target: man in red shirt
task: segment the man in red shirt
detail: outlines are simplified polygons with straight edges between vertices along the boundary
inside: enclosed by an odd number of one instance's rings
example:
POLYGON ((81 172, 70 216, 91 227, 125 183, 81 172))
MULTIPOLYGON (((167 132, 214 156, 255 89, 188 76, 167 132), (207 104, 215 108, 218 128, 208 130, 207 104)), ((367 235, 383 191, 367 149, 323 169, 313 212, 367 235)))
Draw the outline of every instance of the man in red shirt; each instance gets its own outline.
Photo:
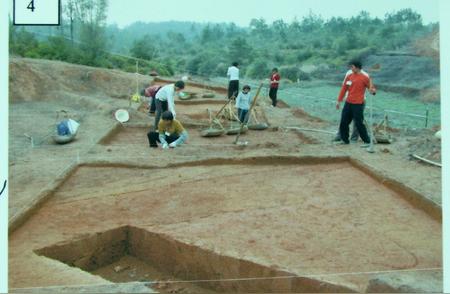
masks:
POLYGON ((353 119, 361 138, 366 144, 370 144, 370 139, 368 135, 367 130, 363 122, 364 118, 364 102, 365 90, 369 89, 370 93, 374 95, 377 92, 369 77, 361 72, 362 65, 360 61, 350 61, 352 73, 348 75, 345 79, 338 97, 338 100, 336 104, 336 109, 340 109, 340 103, 342 102, 346 92, 348 92, 346 101, 343 108, 341 118, 339 129, 340 129, 341 138, 344 144, 349 144, 349 125, 353 119))
POLYGON ((280 78, 277 67, 272 69, 272 74, 270 80, 270 84, 269 97, 271 98, 272 102, 272 106, 275 107, 277 103, 277 94, 280 78))
POLYGON ((141 96, 150 97, 148 98, 152 101, 149 101, 149 113, 151 114, 155 113, 156 107, 155 99, 156 93, 163 87, 159 85, 153 85, 141 90, 141 96))

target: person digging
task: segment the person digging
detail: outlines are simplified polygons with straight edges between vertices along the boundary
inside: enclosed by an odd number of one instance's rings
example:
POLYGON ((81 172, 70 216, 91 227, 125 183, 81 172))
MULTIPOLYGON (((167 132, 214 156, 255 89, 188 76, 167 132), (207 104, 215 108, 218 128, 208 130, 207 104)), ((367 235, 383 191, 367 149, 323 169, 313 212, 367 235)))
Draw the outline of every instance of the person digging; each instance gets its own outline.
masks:
POLYGON ((168 110, 172 112, 174 118, 176 117, 174 99, 174 95, 179 92, 185 87, 185 83, 181 80, 172 84, 168 84, 160 88, 155 95, 155 122, 152 128, 158 128, 160 119, 162 113, 168 110))
POLYGON ((154 114, 156 110, 156 99, 155 97, 157 93, 162 87, 161 85, 153 85, 141 90, 140 95, 143 96, 148 97, 149 101, 148 100, 149 108, 149 114, 154 114))
POLYGON ((162 113, 162 120, 159 122, 157 131, 150 131, 147 135, 149 142, 150 147, 154 148, 158 148, 158 141, 161 145, 162 149, 174 148, 182 145, 188 138, 188 134, 182 125, 178 120, 174 119, 173 115, 171 111, 166 111, 162 113))

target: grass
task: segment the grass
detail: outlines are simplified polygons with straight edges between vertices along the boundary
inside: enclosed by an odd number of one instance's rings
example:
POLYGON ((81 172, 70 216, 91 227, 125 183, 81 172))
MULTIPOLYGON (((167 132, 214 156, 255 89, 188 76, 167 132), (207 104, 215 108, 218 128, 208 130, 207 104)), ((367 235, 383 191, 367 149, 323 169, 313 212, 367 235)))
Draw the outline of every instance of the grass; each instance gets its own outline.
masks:
MULTIPOLYGON (((440 104, 430 103, 425 103, 398 93, 387 92, 379 90, 376 96, 372 96, 366 95, 368 99, 372 98, 373 108, 373 121, 377 123, 383 119, 385 114, 385 109, 388 116, 390 126, 398 128, 425 128, 425 117, 416 117, 409 114, 425 116, 427 108, 429 112, 428 128, 438 125, 440 125, 440 104), (394 112, 402 112, 402 114, 394 112)), ((298 84, 294 83, 290 84, 281 84, 278 97, 284 101, 292 107, 298 107, 303 109, 311 115, 333 122, 338 123, 340 119, 341 110, 335 110, 335 103, 340 90, 338 85, 335 86, 319 80, 307 81, 298 84)), ((256 90, 260 82, 246 79, 240 81, 240 85, 249 84, 252 88, 252 92, 256 95, 256 90)), ((268 89, 265 83, 261 95, 268 96, 268 89)), ((227 85, 226 79, 214 79, 225 86, 227 85)), ((369 117, 369 108, 366 108, 365 115, 367 120, 369 117)), ((367 107, 371 101, 367 99, 367 107)))
MULTIPOLYGON (((371 105, 369 99, 373 98, 373 119, 375 123, 381 121, 386 113, 392 126, 402 128, 425 128, 425 118, 412 116, 411 114, 425 116, 428 108, 428 127, 440 124, 440 105, 431 103, 427 104, 407 97, 401 94, 382 91, 378 91, 376 96, 367 95, 367 106, 371 105)), ((292 86, 286 89, 281 88, 278 96, 292 107, 301 107, 307 112, 315 116, 331 121, 338 122, 340 118, 341 111, 335 110, 335 103, 341 87, 329 85, 316 81, 311 82, 305 82, 297 86, 292 86)), ((367 119, 369 115, 369 108, 367 108, 365 114, 367 119)))

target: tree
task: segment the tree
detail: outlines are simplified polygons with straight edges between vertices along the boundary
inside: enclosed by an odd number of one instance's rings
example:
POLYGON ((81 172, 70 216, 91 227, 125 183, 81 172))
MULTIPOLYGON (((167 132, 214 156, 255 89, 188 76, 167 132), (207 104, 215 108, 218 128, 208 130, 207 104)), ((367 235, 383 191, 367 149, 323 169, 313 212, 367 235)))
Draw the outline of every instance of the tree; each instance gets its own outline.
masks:
POLYGON ((271 32, 268 25, 267 25, 265 20, 262 18, 258 19, 252 19, 250 22, 250 28, 252 32, 253 33, 258 36, 262 38, 266 37, 270 37, 271 33, 271 32))
POLYGON ((366 27, 366 26, 370 24, 370 14, 366 11, 361 11, 356 17, 352 17, 348 22, 349 25, 354 28, 362 29, 366 27))
POLYGON ((288 27, 286 23, 283 20, 279 19, 281 20, 277 20, 272 23, 272 27, 275 32, 283 41, 287 41, 287 31, 288 27))
POLYGON ((321 29, 324 23, 323 19, 318 15, 315 14, 310 11, 308 16, 304 17, 303 18, 301 24, 301 30, 304 32, 310 33, 316 30, 317 30, 321 29))
POLYGON ((202 43, 207 43, 213 40, 214 38, 213 32, 211 28, 210 24, 206 24, 208 25, 202 30, 200 39, 202 43))
POLYGON ((151 39, 149 35, 145 35, 144 37, 138 40, 135 40, 131 49, 130 48, 130 53, 135 57, 148 60, 151 60, 157 57, 157 48, 152 44, 151 39))
POLYGON ((186 39, 183 34, 174 32, 173 31, 169 31, 167 34, 167 37, 171 43, 172 41, 172 43, 177 46, 181 45, 185 45, 186 41, 186 39))
POLYGON ((202 56, 198 55, 196 56, 195 56, 187 62, 186 70, 191 74, 198 74, 199 70, 200 63, 202 62, 202 56))
POLYGON ((421 27, 422 25, 422 19, 421 15, 415 12, 411 9, 409 8, 405 8, 407 9, 402 9, 395 13, 387 13, 385 16, 385 20, 387 24, 399 24, 406 27, 410 26, 417 27, 421 27))
POLYGON ((217 41, 221 39, 225 36, 225 34, 224 30, 223 30, 221 25, 217 24, 212 27, 212 34, 214 38, 215 41, 217 41))
POLYGON ((233 40, 232 41, 228 48, 229 56, 230 59, 234 61, 239 61, 249 63, 253 59, 252 54, 253 50, 251 46, 247 43, 246 39, 245 39, 241 37, 238 37, 233 40))
POLYGON ((225 33, 227 38, 231 38, 235 36, 239 32, 238 28, 234 22, 231 22, 225 29, 225 33))
POLYGON ((333 17, 325 24, 325 28, 327 28, 330 32, 334 34, 338 34, 346 30, 348 25, 347 21, 341 17, 333 17))
MULTIPOLYGON (((38 47, 39 43, 36 39, 33 33, 27 32, 23 27, 19 30, 16 30, 16 27, 10 25, 10 44, 9 48, 10 52, 16 54, 20 56, 27 56, 31 51, 35 51, 38 47)), ((34 57, 33 55, 29 57, 34 57)))
POLYGON ((259 79, 267 77, 270 73, 270 69, 268 65, 267 66, 267 61, 262 59, 258 59, 250 65, 246 75, 252 78, 256 78, 259 79))
POLYGON ((301 25, 296 16, 289 26, 289 32, 294 36, 298 35, 301 31, 301 25))
POLYGON ((70 33, 70 38, 72 46, 73 46, 74 38, 74 28, 75 10, 75 0, 68 0, 66 8, 65 7, 64 11, 69 19, 70 33))
POLYGON ((81 43, 80 47, 84 52, 85 63, 88 65, 100 65, 105 55, 106 39, 105 29, 107 8, 108 4, 107 0, 78 0, 74 2, 74 6, 76 18, 80 21, 81 25, 80 38, 81 43))

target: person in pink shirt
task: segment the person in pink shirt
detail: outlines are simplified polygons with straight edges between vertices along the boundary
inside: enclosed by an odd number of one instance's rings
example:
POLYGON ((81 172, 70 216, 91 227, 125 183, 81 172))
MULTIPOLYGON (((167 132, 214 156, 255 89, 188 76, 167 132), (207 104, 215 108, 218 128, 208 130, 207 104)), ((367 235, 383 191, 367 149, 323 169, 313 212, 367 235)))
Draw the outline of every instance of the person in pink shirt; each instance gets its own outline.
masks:
POLYGON ((350 62, 352 73, 347 76, 346 77, 340 91, 336 105, 336 109, 339 109, 345 95, 347 92, 347 98, 343 107, 339 129, 341 135, 341 139, 344 144, 349 144, 349 125, 354 119, 356 128, 357 128, 361 138, 366 144, 370 144, 370 139, 368 135, 367 130, 363 122, 364 118, 364 98, 366 89, 368 89, 370 93, 374 95, 377 92, 368 75, 361 73, 362 65, 360 61, 355 60, 350 62))

